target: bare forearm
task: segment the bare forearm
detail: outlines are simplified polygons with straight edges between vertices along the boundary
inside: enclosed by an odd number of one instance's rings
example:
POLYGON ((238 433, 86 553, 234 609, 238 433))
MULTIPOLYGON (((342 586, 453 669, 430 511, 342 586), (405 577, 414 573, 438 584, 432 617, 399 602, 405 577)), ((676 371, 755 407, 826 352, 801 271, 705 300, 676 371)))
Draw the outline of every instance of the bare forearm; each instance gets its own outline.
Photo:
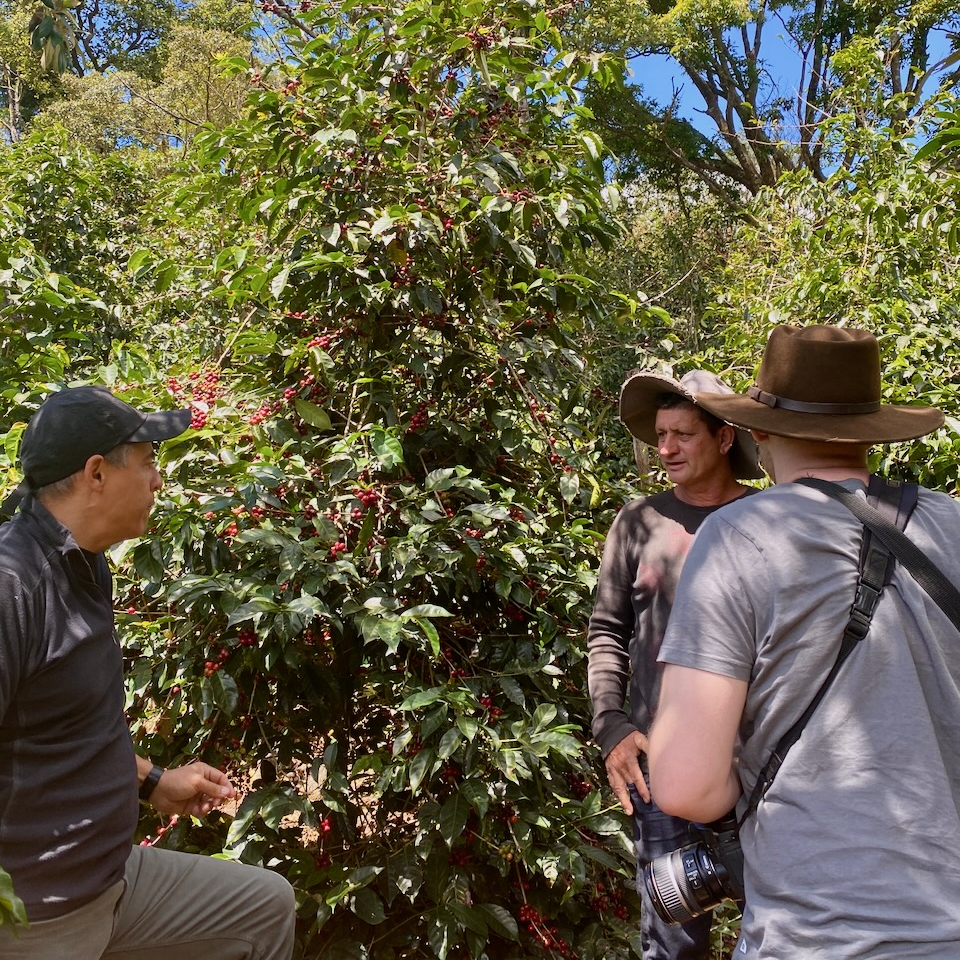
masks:
POLYGON ((648 756, 652 795, 659 807, 670 814, 699 822, 708 822, 724 815, 734 806, 741 792, 733 750, 747 686, 743 681, 684 667, 669 665, 665 669, 659 712, 649 735, 648 756))

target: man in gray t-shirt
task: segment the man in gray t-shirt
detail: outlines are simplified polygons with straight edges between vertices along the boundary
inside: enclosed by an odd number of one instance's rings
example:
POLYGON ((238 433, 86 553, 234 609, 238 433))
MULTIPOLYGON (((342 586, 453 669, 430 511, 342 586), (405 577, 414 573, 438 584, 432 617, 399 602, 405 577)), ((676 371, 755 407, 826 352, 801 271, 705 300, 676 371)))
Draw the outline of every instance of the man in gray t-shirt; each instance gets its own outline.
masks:
MULTIPOLYGON (((813 476, 865 493, 869 445, 921 436, 942 424, 939 410, 881 405, 878 344, 864 331, 823 327, 778 327, 770 337, 755 386, 746 397, 697 396, 712 412, 752 429, 776 486, 705 521, 687 558, 660 658, 666 664, 658 713, 648 744, 652 792, 661 808, 704 822, 718 818, 749 796, 773 748, 808 707, 835 660, 856 589, 862 526, 846 508, 820 491, 790 481, 813 476)), ((865 640, 854 649, 783 763, 759 807, 742 825, 746 905, 737 960, 903 960, 949 960, 960 955, 960 639, 944 613, 899 564, 881 597, 865 640)), ((905 532, 954 582, 960 582, 960 505, 943 495, 923 489, 905 532)))

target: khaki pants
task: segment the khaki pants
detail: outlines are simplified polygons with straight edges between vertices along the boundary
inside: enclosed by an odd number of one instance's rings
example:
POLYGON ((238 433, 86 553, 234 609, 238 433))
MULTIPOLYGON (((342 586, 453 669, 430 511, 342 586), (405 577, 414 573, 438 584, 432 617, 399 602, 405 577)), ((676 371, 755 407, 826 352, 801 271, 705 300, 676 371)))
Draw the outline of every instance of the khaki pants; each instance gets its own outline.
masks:
POLYGON ((16 936, 9 927, 0 927, 0 960, 221 960, 290 960, 293 948, 295 909, 293 890, 285 879, 270 871, 233 862, 145 847, 133 847, 126 866, 124 879, 90 903, 62 917, 33 923, 16 936))

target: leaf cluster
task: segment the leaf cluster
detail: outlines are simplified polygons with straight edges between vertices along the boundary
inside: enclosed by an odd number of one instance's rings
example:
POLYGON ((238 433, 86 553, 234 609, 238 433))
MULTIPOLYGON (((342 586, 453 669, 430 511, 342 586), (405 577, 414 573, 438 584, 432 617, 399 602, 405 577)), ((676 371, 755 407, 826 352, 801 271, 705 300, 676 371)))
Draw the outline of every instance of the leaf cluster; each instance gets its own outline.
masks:
MULTIPOLYGON (((190 406, 193 428, 163 451, 164 486, 150 538, 114 549, 121 634, 129 667, 128 706, 139 750, 165 765, 198 755, 226 767, 244 786, 240 808, 201 824, 141 824, 147 841, 232 856, 284 872, 297 887, 304 955, 332 957, 639 956, 631 844, 590 742, 583 637, 603 534, 621 497, 601 443, 614 400, 595 380, 583 348, 585 324, 638 311, 629 297, 609 294, 586 255, 614 243, 617 192, 602 179, 606 156, 598 138, 582 130, 576 83, 605 66, 596 58, 566 55, 549 15, 515 2, 416 3, 391 6, 288 7, 290 58, 266 70, 235 57, 230 68, 251 90, 243 117, 197 137, 182 167, 152 193, 136 223, 114 220, 98 207, 93 154, 77 149, 66 175, 47 165, 18 189, 35 249, 46 208, 30 191, 87 210, 96 242, 114 245, 101 274, 69 252, 70 222, 50 224, 44 291, 53 265, 106 290, 117 325, 102 348, 72 312, 46 318, 45 363, 57 349, 62 368, 37 374, 20 355, 9 366, 25 413, 53 381, 89 374, 145 408, 190 406), (70 323, 83 330, 83 362, 72 349, 70 323)), ((121 171, 161 169, 126 151, 110 158, 102 188, 123 195, 121 171)), ((7 433, 6 458, 14 463, 20 426, 7 433)), ((30 293, 20 307, 38 311, 43 297, 30 293)))

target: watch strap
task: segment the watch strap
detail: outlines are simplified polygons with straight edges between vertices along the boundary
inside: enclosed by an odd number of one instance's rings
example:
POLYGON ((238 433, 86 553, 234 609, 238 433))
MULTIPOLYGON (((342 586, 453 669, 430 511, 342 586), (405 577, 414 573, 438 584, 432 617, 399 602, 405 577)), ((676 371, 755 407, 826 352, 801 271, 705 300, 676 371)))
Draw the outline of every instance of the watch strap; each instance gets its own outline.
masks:
POLYGON ((140 786, 139 791, 139 799, 146 802, 152 794, 164 772, 164 768, 154 764, 140 786))

